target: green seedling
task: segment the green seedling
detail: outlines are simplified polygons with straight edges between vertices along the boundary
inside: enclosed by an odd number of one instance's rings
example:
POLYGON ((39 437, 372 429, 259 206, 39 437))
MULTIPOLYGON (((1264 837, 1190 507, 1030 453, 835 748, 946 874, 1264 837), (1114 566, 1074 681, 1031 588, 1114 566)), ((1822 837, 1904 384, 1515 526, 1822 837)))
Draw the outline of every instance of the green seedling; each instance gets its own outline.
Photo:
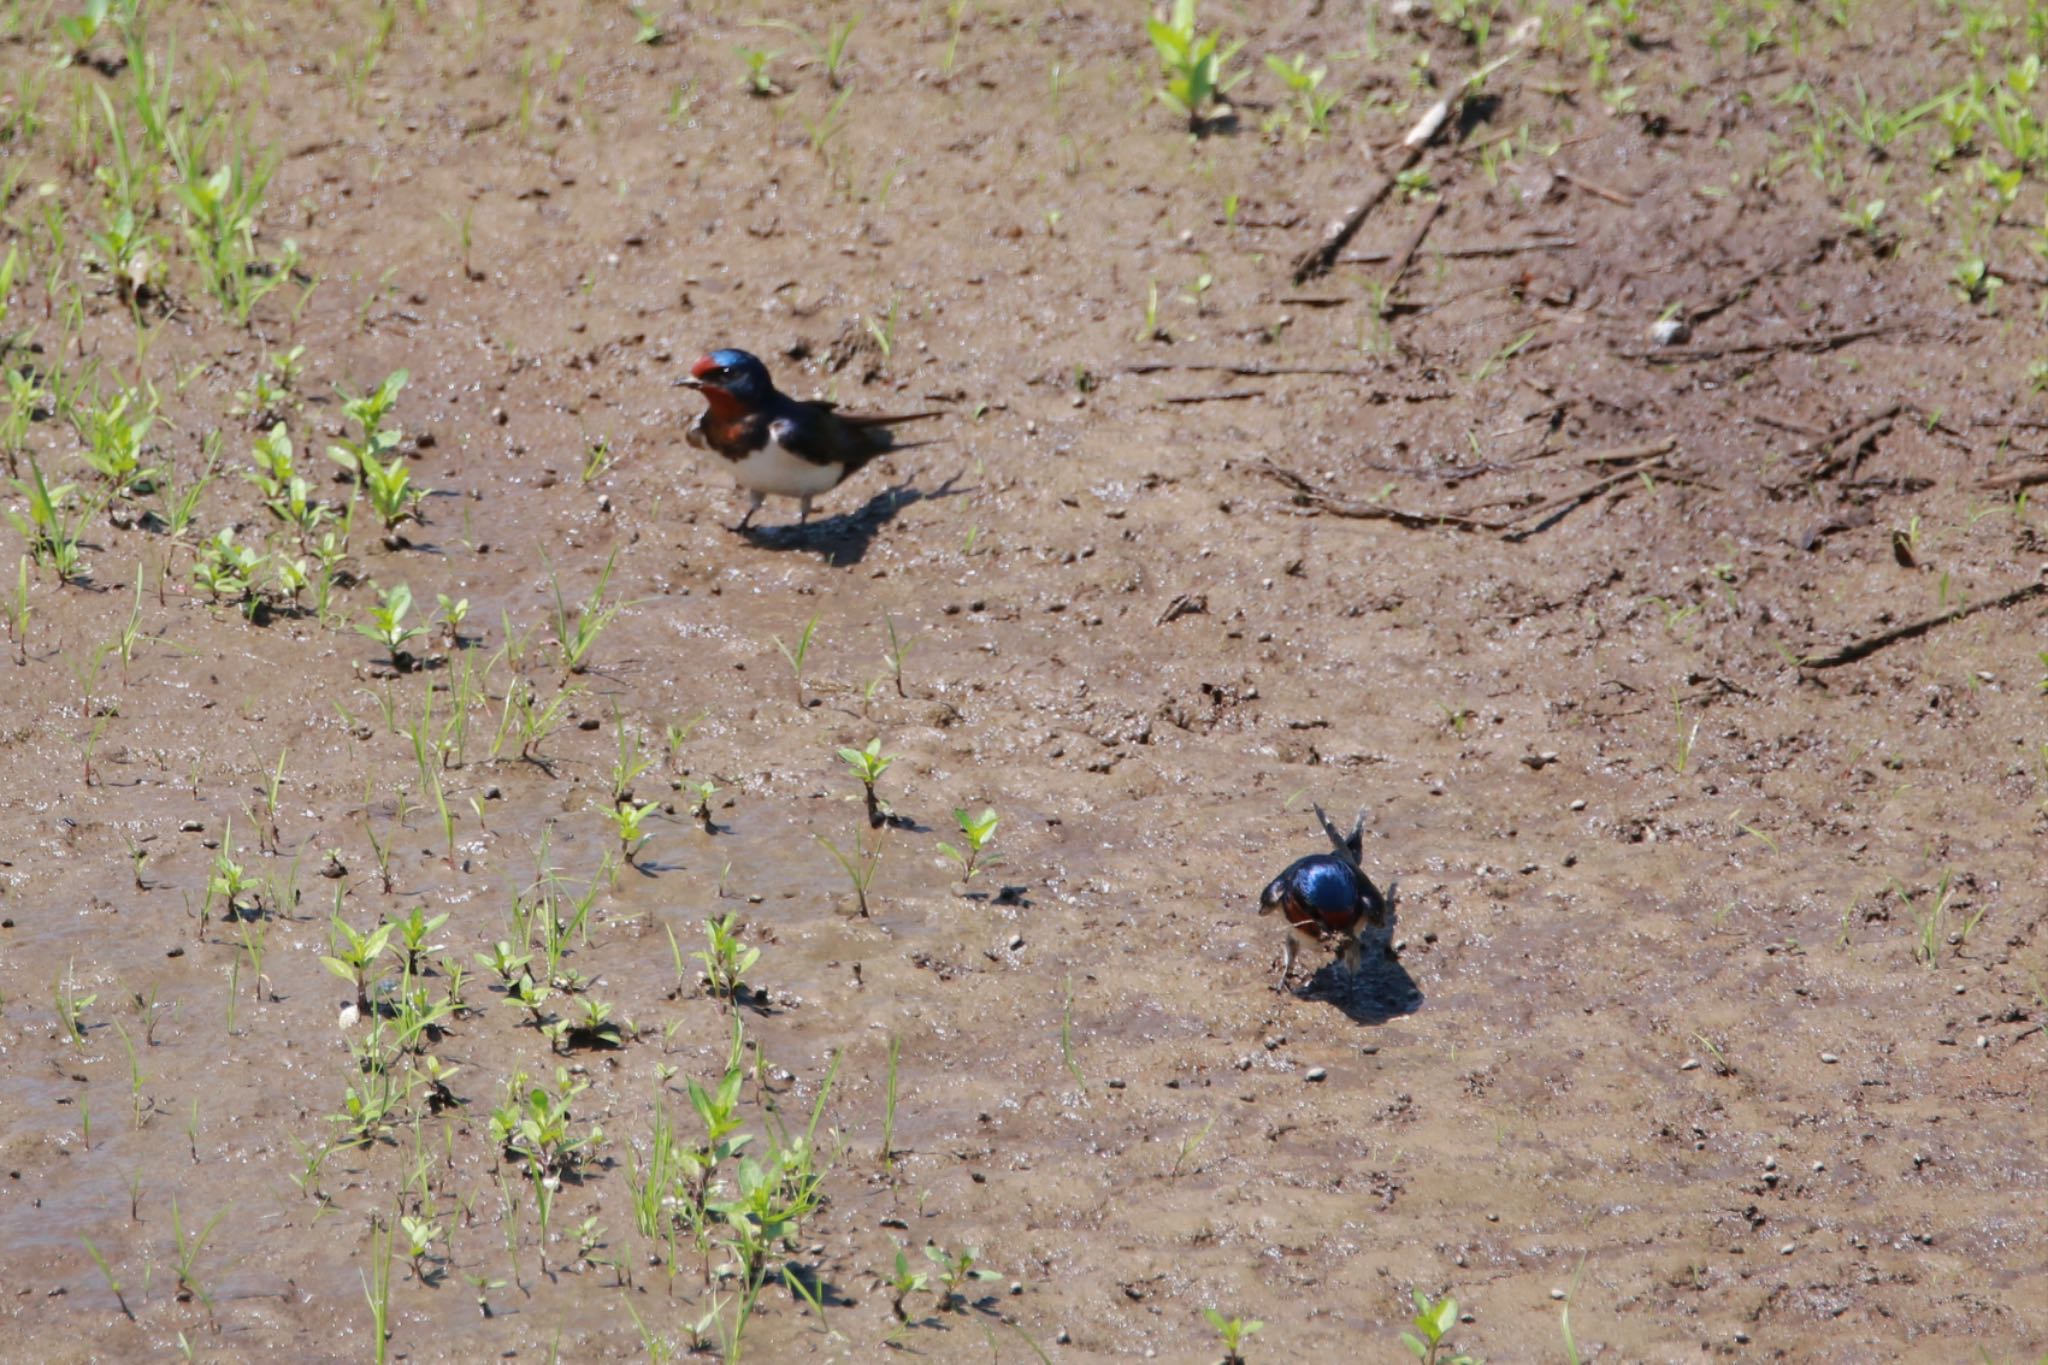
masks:
POLYGON ((782 94, 785 90, 769 75, 768 66, 779 54, 775 51, 741 46, 735 48, 743 63, 741 86, 748 94, 757 98, 767 98, 782 94))
POLYGON ((384 528, 386 547, 397 548, 396 528, 407 520, 419 521, 419 504, 429 491, 413 482, 405 458, 394 449, 401 438, 393 431, 381 431, 354 452, 357 487, 368 496, 371 506, 384 528))
POLYGON ((716 834, 711 812, 712 799, 719 789, 712 780, 694 781, 685 779, 680 782, 680 789, 689 799, 689 814, 706 834, 716 834))
POLYGON ((369 608, 370 623, 356 625, 357 632, 384 646, 389 653, 392 666, 399 672, 409 671, 414 665, 413 656, 404 648, 410 641, 427 634, 426 626, 404 626, 404 619, 411 609, 413 598, 408 584, 400 583, 383 592, 378 603, 369 608))
POLYGON ((478 953, 475 961, 509 985, 514 978, 524 974, 531 960, 530 955, 517 954, 508 940, 498 940, 489 954, 478 953))
POLYGON ((443 951, 444 945, 429 944, 428 940, 446 924, 450 917, 450 912, 427 918, 424 905, 415 905, 405 920, 395 921, 396 947, 408 976, 417 975, 421 970, 427 955, 443 951))
POLYGON ((905 1250, 899 1247, 895 1257, 893 1273, 887 1282, 891 1295, 891 1310, 898 1321, 907 1324, 910 1318, 904 1307, 905 1300, 912 1294, 925 1292, 929 1284, 929 1272, 914 1268, 905 1250))
MULTIPOLYGON (((895 1153, 893 1144, 898 1102, 898 1076, 901 1047, 901 1038, 892 1034, 888 1044, 884 1099, 884 1121, 879 1158, 884 1166, 892 1165, 895 1153)), ((899 1271, 903 1268, 899 1257, 899 1271)))
POLYGON ((571 1101, 588 1083, 574 1079, 566 1069, 557 1066, 555 1091, 531 1084, 526 1072, 517 1073, 507 1085, 507 1103, 494 1109, 489 1125, 494 1142, 510 1155, 524 1163, 538 1190, 556 1191, 564 1175, 574 1171, 603 1138, 602 1128, 594 1124, 579 1135, 572 1127, 571 1101))
POLYGON ((708 947, 691 955, 703 966, 703 984, 713 997, 729 1003, 737 1001, 745 990, 745 976, 759 960, 762 950, 742 944, 739 930, 735 928, 736 914, 729 913, 722 917, 704 919, 703 924, 708 947))
POLYGON ((854 853, 850 856, 842 851, 832 841, 821 835, 814 836, 833 856, 847 876, 854 890, 859 917, 869 917, 868 889, 878 868, 883 852, 885 833, 877 833, 871 845, 857 829, 854 846, 854 853))
POLYGON ((894 761, 894 756, 881 754, 881 741, 878 736, 862 749, 840 747, 836 753, 847 763, 861 783, 870 828, 879 829, 888 821, 891 812, 887 804, 878 799, 875 788, 876 782, 894 761))
POLYGON ((608 811, 620 841, 622 856, 627 865, 635 865, 637 855, 652 836, 643 832, 643 821, 660 809, 659 802, 636 803, 629 798, 622 798, 608 811))
MULTIPOLYGON (((461 630, 470 609, 469 599, 451 600, 447 595, 437 593, 437 603, 434 623, 438 626, 444 644, 452 650, 461 644, 461 630)), ((466 717, 467 711, 466 706, 461 713, 466 717)))
POLYGON ((161 515, 166 535, 175 543, 182 541, 195 520, 202 495, 216 475, 218 439, 208 441, 207 461, 198 478, 189 485, 179 487, 175 481, 175 466, 166 469, 157 487, 161 515))
POLYGON ((1988 263, 1981 257, 1969 257, 1960 262, 1952 272, 1951 279, 1959 294, 1969 303, 1984 304, 1992 301, 1998 289, 2003 288, 2004 280, 1992 270, 1988 263))
POLYGON ((1321 87, 1327 75, 1327 66, 1308 67, 1307 54, 1297 54, 1289 61, 1283 61, 1278 55, 1270 54, 1265 57, 1265 66, 1286 86, 1303 123, 1303 136, 1322 135, 1328 133, 1330 114, 1337 102, 1337 95, 1322 93, 1321 87))
POLYGON ((957 1253, 950 1253, 937 1243, 927 1243, 923 1249, 925 1255, 935 1266, 938 1283, 942 1290, 939 1299, 939 1307, 946 1310, 963 1311, 968 1307, 968 1300, 962 1291, 971 1284, 999 1279, 999 1272, 979 1266, 980 1248, 969 1247, 957 1253))
POLYGON ((1196 0, 1176 0, 1169 20, 1148 19, 1146 28, 1160 60, 1164 84, 1155 91, 1156 97, 1186 118, 1191 132, 1199 133, 1210 118, 1230 112, 1220 100, 1249 73, 1226 74, 1228 65, 1243 46, 1242 40, 1223 48, 1221 30, 1198 36, 1196 0))
POLYGON ((587 485, 610 470, 617 461, 607 438, 601 437, 586 445, 584 461, 580 472, 579 481, 587 485))
POLYGON ((631 797, 635 781, 653 766, 655 760, 645 750, 633 727, 624 723, 615 707, 613 711, 613 727, 617 737, 617 751, 609 773, 610 798, 616 803, 631 797))
MULTIPOLYGON (((133 307, 154 288, 161 273, 156 238, 145 230, 139 230, 133 208, 109 206, 102 230, 88 234, 88 240, 107 274, 114 282, 117 294, 123 303, 133 307)), ((105 91, 95 90, 104 99, 105 91)))
POLYGON ((966 808, 955 808, 953 815, 962 833, 966 847, 965 852, 948 843, 940 842, 937 848, 961 867, 963 881, 970 882, 981 872, 1000 863, 1000 857, 985 854, 986 847, 992 840, 999 822, 999 815, 991 808, 986 808, 976 817, 966 808))
MULTIPOLYGON (((18 475, 18 454, 25 443, 29 428, 50 395, 39 386, 32 372, 25 370, 5 370, 4 374, 7 410, 4 418, 0 418, 0 452, 4 452, 8 460, 10 475, 18 475)), ((4 291, 0 291, 0 315, 4 315, 4 291)))
POLYGON ((82 1020, 84 1011, 96 1002, 96 993, 82 995, 77 992, 73 963, 67 961, 65 972, 53 980, 53 995, 57 1016, 62 1027, 65 1041, 75 1046, 85 1042, 85 1030, 82 1020))
POLYGON ((1258 1320, 1233 1317, 1226 1318, 1218 1308, 1208 1307, 1203 1310, 1205 1317, 1218 1333, 1225 1351, 1224 1365, 1245 1365, 1241 1348, 1246 1339, 1264 1329, 1264 1324, 1258 1320))
POLYGON ((115 1297, 123 1313, 131 1322, 135 1321, 135 1316, 126 1301, 122 1283, 113 1273, 107 1260, 90 1238, 81 1237, 81 1241, 96 1266, 100 1271, 110 1291, 115 1297))
POLYGON ((200 174, 191 145, 174 137, 169 148, 179 176, 170 188, 184 215, 186 235, 208 289, 242 326, 247 324, 256 303, 294 276, 299 260, 296 243, 287 237, 276 260, 259 261, 254 242, 257 216, 281 156, 273 151, 252 167, 239 155, 207 175, 200 174))
POLYGON ((406 1255, 416 1280, 426 1282, 425 1263, 435 1242, 444 1240, 444 1227, 429 1216, 401 1216, 400 1225, 406 1244, 406 1255))
POLYGON ((359 1272, 366 1300, 372 1316, 373 1334, 372 1348, 374 1365, 385 1365, 390 1335, 390 1285, 394 1238, 392 1229, 383 1219, 372 1217, 368 1252, 370 1260, 368 1272, 359 1272))
POLYGON ((67 45, 66 62, 82 60, 94 39, 106 24, 110 9, 109 0, 86 0, 83 10, 77 14, 58 19, 56 27, 67 45))
POLYGON ((554 594, 556 641, 564 667, 571 673, 581 673, 587 670, 590 652, 600 635, 628 604, 606 604, 605 597, 619 551, 615 547, 607 559, 592 592, 576 609, 573 619, 560 591, 559 582, 551 579, 554 594))
POLYGON ((1415 1332, 1401 1334, 1401 1341, 1422 1365, 1476 1365, 1472 1358, 1453 1349, 1444 1339, 1459 1320, 1456 1300, 1448 1295, 1433 1302, 1419 1289, 1411 1291, 1417 1312, 1412 1322, 1415 1332))
POLYGON ((882 654, 883 660, 887 666, 899 698, 907 698, 903 676, 904 661, 921 636, 913 636, 906 639, 900 636, 893 617, 886 617, 885 623, 889 644, 882 654))
POLYGON ((171 1202, 172 1225, 175 1252, 173 1268, 178 1298, 182 1300, 197 1298, 212 1314, 212 1301, 201 1284, 195 1270, 196 1261, 210 1238, 230 1209, 225 1207, 189 1237, 184 1229, 178 1202, 174 1195, 171 1202))
POLYGON ((96 514, 103 503, 89 500, 78 502, 69 516, 64 510, 73 504, 73 484, 48 485, 35 459, 29 459, 30 478, 9 480, 27 503, 26 515, 7 507, 4 514, 26 541, 29 552, 38 564, 48 564, 61 582, 72 582, 82 578, 86 571, 79 535, 85 523, 96 514))
POLYGON ((655 46, 663 42, 665 35, 652 7, 629 5, 629 10, 637 25, 633 41, 636 45, 655 46))
POLYGON ((570 1043, 578 1046, 616 1048, 623 1046, 621 1024, 612 1021, 613 1006, 588 996, 576 999, 577 1014, 566 1022, 566 1037, 570 1043))
POLYGON ((196 584, 206 590, 215 602, 241 603, 252 613, 258 603, 252 592, 254 577, 267 558, 252 547, 237 542, 232 526, 221 528, 213 537, 201 543, 193 568, 193 578, 196 584))
POLYGON ((299 608, 299 600, 310 584, 306 560, 302 558, 294 560, 279 558, 273 566, 275 586, 278 594, 296 613, 299 608))
POLYGON ((332 974, 355 987, 357 1008, 367 1013, 370 1008, 368 992, 370 980, 377 961, 390 947, 396 925, 388 922, 367 933, 358 933, 336 914, 331 919, 333 954, 320 956, 320 961, 332 974))
POLYGON ((793 678, 797 703, 801 709, 804 705, 803 677, 805 665, 814 637, 816 628, 821 617, 815 615, 805 623, 793 646, 786 645, 778 635, 770 637, 787 662, 793 678))

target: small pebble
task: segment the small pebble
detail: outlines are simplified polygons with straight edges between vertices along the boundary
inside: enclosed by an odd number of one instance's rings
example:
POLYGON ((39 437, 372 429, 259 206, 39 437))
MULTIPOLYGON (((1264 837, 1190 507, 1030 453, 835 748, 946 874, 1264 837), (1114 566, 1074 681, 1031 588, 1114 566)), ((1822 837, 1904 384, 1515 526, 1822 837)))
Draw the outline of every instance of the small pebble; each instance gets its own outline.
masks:
POLYGON ((201 821, 194 819, 188 819, 181 822, 179 828, 181 832, 200 832, 204 827, 201 821))
POLYGON ((1747 1344, 1750 1340, 1749 1334, 1744 1331, 1737 1331, 1734 1335, 1734 1341, 1739 1344, 1747 1344))
POLYGON ((1701 1064, 1697 1059, 1687 1058, 1681 1065, 1680 1069, 1684 1071, 1690 1071, 1698 1069, 1701 1064))
POLYGON ((1378 1054, 1379 1048, 1377 1044, 1366 1044, 1360 1048, 1362 1055, 1370 1056, 1378 1054))
POLYGON ((1830 1052, 1822 1052, 1820 1055, 1820 1061, 1825 1064, 1836 1064, 1839 1060, 1838 1056, 1830 1052))
POLYGON ((1585 810, 1587 804, 1585 800, 1581 799, 1574 799, 1569 805, 1569 809, 1575 812, 1585 810))
POLYGON ((1121 1090, 1126 1088, 1126 1081, 1121 1077, 1109 1079, 1107 1083, 1108 1088, 1115 1090, 1121 1090))
POLYGON ((1326 1079, 1327 1075, 1326 1069, 1322 1067, 1313 1067, 1306 1072, 1304 1078, 1307 1082, 1314 1083, 1320 1082, 1326 1079))
POLYGON ((1796 1250, 1796 1243, 1788 1242, 1779 1247, 1780 1254, 1787 1256, 1792 1255, 1796 1250))
POLYGON ((1561 1301, 1567 1298, 1567 1294, 1565 1290, 1557 1288, 1553 1288, 1550 1292, 1551 1299, 1561 1301))
POLYGON ((1764 1168, 1768 1171, 1772 1171, 1777 1169, 1777 1163, 1774 1157, 1767 1157, 1764 1162, 1764 1168))

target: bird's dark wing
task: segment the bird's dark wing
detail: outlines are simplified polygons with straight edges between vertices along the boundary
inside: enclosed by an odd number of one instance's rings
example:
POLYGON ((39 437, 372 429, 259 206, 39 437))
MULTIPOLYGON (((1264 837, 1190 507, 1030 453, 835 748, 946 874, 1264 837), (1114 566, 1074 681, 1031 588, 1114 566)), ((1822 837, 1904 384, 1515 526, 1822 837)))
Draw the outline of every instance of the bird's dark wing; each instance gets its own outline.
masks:
POLYGON ((891 425, 941 415, 935 412, 898 416, 858 415, 835 412, 829 404, 791 400, 771 420, 768 431, 779 444, 800 458, 818 465, 841 464, 850 472, 894 445, 891 425))

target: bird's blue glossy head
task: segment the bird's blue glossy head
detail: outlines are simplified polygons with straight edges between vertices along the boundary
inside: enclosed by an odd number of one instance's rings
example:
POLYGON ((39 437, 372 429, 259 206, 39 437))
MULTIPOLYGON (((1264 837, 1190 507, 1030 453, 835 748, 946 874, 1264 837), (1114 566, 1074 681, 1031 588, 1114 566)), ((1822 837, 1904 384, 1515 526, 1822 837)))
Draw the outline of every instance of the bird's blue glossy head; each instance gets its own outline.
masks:
POLYGON ((742 350, 723 348, 708 353, 693 364, 687 384, 702 391, 723 392, 745 404, 763 403, 776 392, 767 368, 756 356, 742 350))

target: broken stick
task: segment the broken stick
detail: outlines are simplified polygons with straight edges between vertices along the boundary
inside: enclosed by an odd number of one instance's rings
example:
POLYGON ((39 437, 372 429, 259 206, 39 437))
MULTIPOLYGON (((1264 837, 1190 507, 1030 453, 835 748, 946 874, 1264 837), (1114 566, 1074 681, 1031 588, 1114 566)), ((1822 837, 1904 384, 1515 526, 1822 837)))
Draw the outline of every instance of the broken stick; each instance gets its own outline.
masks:
POLYGON ((1518 55, 1523 45, 1536 35, 1538 20, 1531 19, 1518 26, 1510 36, 1504 54, 1476 70, 1430 107, 1398 144, 1391 167, 1369 185, 1364 195, 1343 218, 1329 224, 1320 240, 1297 258, 1292 271, 1292 281, 1297 286, 1328 271, 1371 212, 1385 199, 1396 185, 1400 174, 1412 168, 1428 146, 1451 120, 1452 113, 1469 92, 1479 87, 1487 76, 1518 55))
POLYGON ((1810 670, 1823 670, 1859 661, 1892 644, 1924 635, 1939 627, 1985 611, 2000 610, 2016 605, 2048 592, 2048 580, 2022 587, 1995 599, 1956 607, 1850 643, 1826 654, 1802 660, 1800 667, 1810 670))

